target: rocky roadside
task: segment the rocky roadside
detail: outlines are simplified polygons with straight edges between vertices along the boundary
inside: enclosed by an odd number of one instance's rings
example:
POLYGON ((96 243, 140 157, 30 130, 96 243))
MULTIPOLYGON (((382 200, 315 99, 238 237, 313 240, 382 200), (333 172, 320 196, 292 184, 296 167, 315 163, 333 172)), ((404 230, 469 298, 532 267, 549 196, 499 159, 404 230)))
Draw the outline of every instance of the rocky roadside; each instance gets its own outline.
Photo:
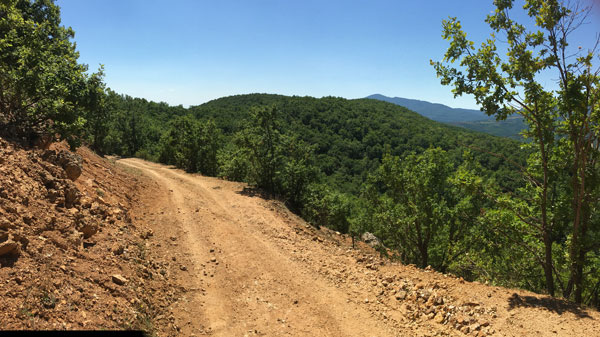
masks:
MULTIPOLYGON (((366 307, 374 318, 399 331, 413 328, 415 335, 442 336, 499 336, 496 325, 498 308, 469 295, 464 289, 469 287, 469 283, 450 275, 445 275, 430 269, 422 269, 393 262, 383 256, 364 241, 369 241, 374 245, 376 240, 356 241, 354 247, 350 237, 323 227, 317 229, 307 224, 298 223, 294 228, 296 235, 295 240, 294 259, 315 266, 315 270, 338 288, 346 290, 350 301, 366 307), (321 249, 333 258, 324 258, 321 249)), ((281 206, 278 211, 285 217, 295 218, 281 206)), ((287 245, 288 238, 295 237, 288 235, 286 239, 281 240, 282 245, 287 245)))
POLYGON ((423 269, 391 261, 372 248, 378 241, 371 238, 370 245, 365 242, 353 242, 350 237, 323 227, 317 229, 301 221, 283 207, 275 207, 282 217, 290 219, 295 234, 273 235, 282 248, 292 251, 294 255, 293 259, 315 266, 314 270, 327 279, 338 288, 345 289, 351 302, 364 305, 375 319, 399 330, 413 329, 414 335, 425 336, 579 336, 585 332, 594 335, 600 332, 597 310, 582 308, 563 300, 522 290, 487 285, 476 282, 469 282, 449 274, 440 273, 430 268, 423 269), (294 246, 290 245, 290 241, 295 241, 294 246))
POLYGON ((131 218, 130 211, 137 203, 137 194, 147 182, 138 173, 125 171, 109 160, 101 158, 83 147, 73 154, 63 144, 55 144, 46 150, 31 150, 0 138, 0 321, 3 329, 139 329, 151 332, 156 331, 151 320, 173 301, 174 290, 169 288, 168 281, 160 271, 167 263, 159 258, 149 259, 147 252, 147 241, 153 233, 146 225, 131 218))

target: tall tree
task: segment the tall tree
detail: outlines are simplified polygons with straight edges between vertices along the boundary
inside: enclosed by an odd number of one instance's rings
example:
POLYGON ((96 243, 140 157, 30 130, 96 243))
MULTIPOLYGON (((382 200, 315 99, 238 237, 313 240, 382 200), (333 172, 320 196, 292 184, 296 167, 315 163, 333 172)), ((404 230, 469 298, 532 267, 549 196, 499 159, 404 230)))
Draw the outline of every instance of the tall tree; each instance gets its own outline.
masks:
POLYGON ((79 55, 71 39, 75 36, 73 30, 60 25, 60 9, 52 0, 5 0, 0 3, 0 129, 15 136, 33 138, 45 133, 53 139, 56 134, 62 139, 67 139, 73 147, 77 144, 84 122, 83 112, 86 90, 86 66, 77 62, 79 55))
POLYGON ((85 115, 86 123, 86 130, 90 143, 90 147, 95 151, 101 154, 106 153, 106 147, 104 143, 109 131, 110 112, 107 106, 107 99, 106 86, 103 80, 104 76, 104 69, 102 65, 97 73, 92 74, 88 79, 87 92, 85 103, 87 110, 85 115))
POLYGON ((203 174, 211 176, 216 176, 218 172, 218 168, 217 154, 221 146, 222 138, 222 131, 218 128, 213 120, 208 120, 204 122, 197 122, 194 146, 195 155, 195 170, 203 174))
POLYGON ((537 0, 525 0, 522 8, 531 20, 533 24, 519 23, 511 18, 515 10, 513 0, 495 0, 496 10, 485 19, 494 32, 478 49, 462 29, 461 23, 455 17, 443 22, 443 38, 451 42, 442 62, 432 62, 443 85, 453 85, 455 95, 472 94, 487 114, 503 119, 512 114, 521 115, 529 126, 528 136, 532 139, 537 151, 530 160, 529 167, 519 167, 529 186, 530 195, 521 196, 532 206, 514 210, 520 221, 536 229, 544 248, 542 263, 548 293, 555 295, 557 281, 565 297, 573 296, 576 302, 581 302, 584 284, 583 270, 586 263, 586 254, 594 247, 590 239, 589 231, 598 229, 592 218, 598 203, 598 163, 600 139, 600 91, 599 68, 594 68, 594 60, 597 56, 598 42, 587 49, 570 45, 572 34, 585 23, 591 10, 579 1, 537 0), (554 262, 553 246, 558 239, 568 240, 570 261, 568 281, 563 283, 554 262), (554 189, 564 177, 560 169, 566 162, 570 180, 568 187, 570 209, 567 215, 557 215, 554 211, 561 198, 555 197, 554 189), (555 86, 545 87, 539 75, 553 73, 557 79, 555 86), (569 233, 559 233, 564 221, 568 221, 569 233), (506 41, 506 45, 498 46, 498 40, 506 41), (459 68, 450 64, 459 62, 459 68))
POLYGON ((367 221, 373 222, 387 245, 399 251, 401 259, 407 263, 416 263, 423 267, 430 265, 445 272, 450 262, 463 253, 463 249, 455 249, 479 214, 480 203, 477 199, 477 190, 481 184, 481 179, 475 176, 468 163, 463 164, 456 171, 450 161, 447 153, 439 148, 431 148, 420 154, 411 154, 402 159, 389 155, 385 155, 381 165, 372 179, 372 186, 366 190, 367 199, 372 212, 367 221))
POLYGON ((261 107, 253 107, 250 114, 251 120, 251 126, 243 131, 243 141, 252 154, 250 157, 251 163, 251 167, 250 174, 252 175, 251 179, 260 187, 271 193, 276 193, 276 174, 278 169, 282 163, 282 158, 280 148, 281 136, 281 127, 279 117, 279 112, 276 106, 265 106, 261 107))

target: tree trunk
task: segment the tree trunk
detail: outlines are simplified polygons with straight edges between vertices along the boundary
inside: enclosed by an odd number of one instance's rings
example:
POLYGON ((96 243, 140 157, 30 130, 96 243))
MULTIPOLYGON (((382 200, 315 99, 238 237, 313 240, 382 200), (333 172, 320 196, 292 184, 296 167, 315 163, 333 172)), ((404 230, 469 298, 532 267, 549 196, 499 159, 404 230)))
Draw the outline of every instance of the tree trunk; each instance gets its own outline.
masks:
POLYGON ((428 265, 428 252, 427 245, 425 244, 421 245, 420 244, 419 248, 421 256, 421 266, 422 268, 426 268, 428 265))
POLYGON ((545 262, 543 266, 545 275, 546 283, 546 288, 549 295, 554 296, 555 294, 555 290, 553 274, 552 245, 552 241, 550 237, 550 233, 546 231, 544 233, 545 259, 545 262))
POLYGON ((576 303, 580 304, 582 303, 583 285, 584 278, 583 275, 583 267, 584 265, 586 252, 582 247, 579 251, 579 254, 577 258, 577 271, 575 281, 575 291, 574 298, 576 303))
MULTIPOLYGON (((551 231, 548 219, 548 192, 550 176, 548 166, 549 160, 547 150, 547 144, 542 132, 542 124, 534 113, 534 121, 536 125, 537 134, 539 139, 539 147, 541 155, 543 171, 542 199, 540 204, 542 218, 541 221, 541 228, 545 252, 545 259, 542 267, 544 270, 546 285, 546 289, 551 296, 554 296, 555 292, 553 273, 552 242, 551 231)), ((536 114, 538 111, 536 103, 536 114)))
POLYGON ((575 158, 573 172, 572 188, 574 193, 572 206, 574 214, 571 247, 570 252, 571 266, 570 271, 572 283, 569 284, 568 296, 574 288, 574 299, 576 303, 581 303, 582 299, 583 285, 583 266, 585 262, 585 251, 583 241, 585 238, 585 227, 586 217, 584 213, 583 205, 585 198, 585 155, 582 159, 583 150, 579 138, 572 136, 575 154, 575 158))

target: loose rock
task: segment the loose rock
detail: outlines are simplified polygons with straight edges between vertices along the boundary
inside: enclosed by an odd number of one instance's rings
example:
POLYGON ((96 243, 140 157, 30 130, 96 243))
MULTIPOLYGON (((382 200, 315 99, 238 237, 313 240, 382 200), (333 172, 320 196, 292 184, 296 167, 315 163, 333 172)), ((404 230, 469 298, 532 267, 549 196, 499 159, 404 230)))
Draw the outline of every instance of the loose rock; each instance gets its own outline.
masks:
POLYGON ((365 232, 361 237, 362 240, 367 244, 372 247, 376 247, 381 245, 381 241, 373 234, 369 232, 365 232))
POLYGON ((7 240, 7 241, 0 243, 0 256, 9 255, 18 255, 20 252, 19 245, 18 243, 11 240, 7 240))
POLYGON ((124 285, 127 283, 127 279, 122 276, 123 275, 116 274, 114 275, 112 275, 112 280, 115 284, 120 285, 124 285))
POLYGON ((81 156, 66 150, 62 150, 57 154, 58 163, 62 166, 66 173, 68 178, 73 181, 77 180, 77 178, 81 175, 83 167, 82 164, 82 160, 81 156))

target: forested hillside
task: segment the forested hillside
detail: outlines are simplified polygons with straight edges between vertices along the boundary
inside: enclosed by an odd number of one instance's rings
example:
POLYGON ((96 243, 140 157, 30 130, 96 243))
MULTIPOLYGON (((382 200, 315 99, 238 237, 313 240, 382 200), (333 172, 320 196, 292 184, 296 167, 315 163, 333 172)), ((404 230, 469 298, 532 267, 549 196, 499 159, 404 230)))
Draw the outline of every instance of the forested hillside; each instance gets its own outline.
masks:
POLYGON ((213 121, 220 135, 214 135, 219 141, 219 146, 224 147, 231 142, 235 134, 247 128, 252 122, 251 109, 255 107, 276 106, 282 133, 290 134, 314 147, 315 161, 324 178, 343 192, 358 193, 369 172, 376 168, 384 153, 402 156, 412 151, 419 153, 430 147, 440 147, 448 152, 454 163, 459 163, 464 151, 470 149, 474 157, 503 187, 511 190, 517 187, 521 178, 515 174, 512 165, 501 158, 487 153, 492 152, 524 163, 525 155, 517 142, 472 132, 429 120, 405 108, 388 103, 365 99, 353 100, 331 97, 321 98, 257 94, 226 97, 186 109, 129 97, 110 92, 107 97, 113 118, 108 121, 104 140, 92 141, 94 147, 100 152, 158 160, 164 148, 167 129, 181 130, 182 116, 203 122, 213 121))
POLYGON ((512 138, 516 140, 523 141, 522 131, 528 128, 521 116, 511 116, 504 120, 498 120, 494 117, 488 116, 482 111, 470 109, 452 108, 442 104, 432 103, 425 101, 396 97, 389 97, 378 94, 373 94, 366 98, 379 100, 399 105, 407 108, 433 120, 496 136, 512 138))
MULTIPOLYGON (((391 248, 394 256, 402 261, 457 274, 471 280, 478 280, 542 291, 545 287, 542 264, 538 258, 543 249, 536 228, 524 226, 524 201, 531 192, 526 185, 530 174, 523 170, 533 147, 509 139, 491 136, 435 122, 394 104, 367 99, 350 100, 332 97, 320 98, 257 94, 226 97, 186 109, 118 95, 108 90, 107 129, 111 131, 102 140, 90 136, 88 140, 99 152, 140 157, 178 166, 189 171, 250 183, 272 197, 279 198, 308 221, 356 236, 368 231, 376 234, 386 248, 391 248)), ((563 227, 564 232, 556 231, 557 255, 567 247, 568 231, 563 227)), ((587 292, 590 303, 596 303, 595 276, 589 275, 587 292)), ((569 266, 565 260, 561 267, 565 273, 569 266)))
MULTIPOLYGON (((226 134, 231 135, 243 129, 250 119, 249 107, 274 105, 278 107, 283 132, 292 133, 305 142, 315 146, 315 159, 318 167, 330 182, 345 192, 357 193, 370 172, 377 168, 382 157, 385 153, 402 156, 412 152, 420 153, 431 147, 440 147, 448 152, 454 163, 460 163, 464 151, 471 147, 501 154, 524 162, 525 154, 520 151, 518 143, 476 133, 449 126, 429 120, 405 108, 382 102, 366 99, 349 100, 341 98, 329 97, 318 99, 310 97, 292 97, 276 95, 254 94, 221 98, 190 109, 196 118, 203 120, 212 119, 226 134)), ((515 189, 520 178, 513 174, 513 168, 503 160, 480 151, 471 150, 475 157, 506 188, 515 189)))
POLYGON ((366 98, 379 100, 388 102, 405 107, 422 115, 433 120, 446 123, 463 122, 469 122, 487 120, 492 120, 494 119, 483 112, 479 110, 472 109, 452 108, 443 104, 427 102, 427 101, 397 97, 390 97, 379 94, 374 94, 366 97, 366 98))
POLYGON ((527 127, 523 119, 518 116, 513 116, 501 121, 497 121, 493 119, 467 122, 455 122, 450 124, 479 132, 481 132, 501 137, 505 137, 521 141, 528 141, 523 137, 522 133, 527 127))

